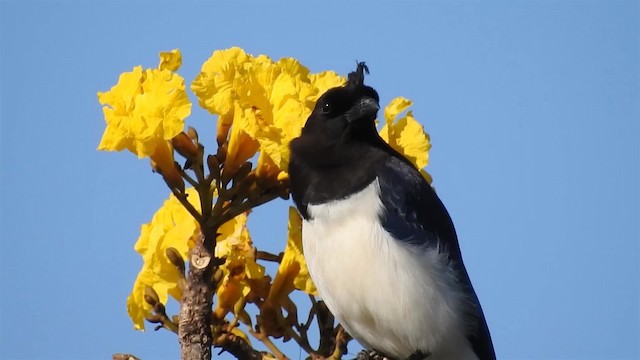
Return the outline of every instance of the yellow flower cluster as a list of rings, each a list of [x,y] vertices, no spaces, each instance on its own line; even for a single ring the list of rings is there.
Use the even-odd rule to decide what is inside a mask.
[[[182,59],[180,51],[176,49],[169,52],[161,52],[159,66],[155,69],[144,69],[140,66],[134,67],[133,71],[121,74],[118,83],[108,91],[98,93],[98,100],[103,106],[104,116],[107,126],[97,149],[105,151],[121,151],[126,148],[140,158],[150,157],[155,169],[160,171],[168,182],[178,183],[179,176],[174,166],[173,154],[169,141],[183,130],[185,118],[190,115],[192,105],[186,93],[184,79],[175,72],[181,65]]]
[[[191,104],[186,94],[184,79],[173,71],[178,69],[182,57],[177,49],[172,52],[161,54],[161,63],[157,69],[144,69],[140,66],[136,66],[132,71],[121,74],[118,83],[108,91],[98,93],[99,102],[103,105],[103,111],[107,126],[98,148],[99,150],[114,151],[121,151],[125,148],[142,158],[153,155],[157,147],[163,145],[163,141],[170,140],[184,129],[184,119],[191,113]]]
[[[218,298],[216,304],[215,313],[221,319],[228,313],[238,314],[242,312],[246,303],[251,302],[264,297],[268,290],[269,280],[265,275],[264,267],[256,263],[256,249],[253,245],[247,226],[247,214],[244,213],[223,225],[218,231],[219,235],[215,251],[216,257],[225,259],[225,263],[221,266],[224,275],[218,288],[216,294]]]
[[[136,329],[144,329],[144,319],[151,311],[151,307],[144,299],[145,287],[150,286],[155,290],[161,303],[166,304],[169,294],[178,301],[183,296],[178,282],[181,277],[179,270],[169,260],[166,254],[168,248],[175,248],[183,259],[187,258],[188,251],[193,245],[199,232],[199,226],[197,222],[173,194],[154,215],[150,223],[142,225],[140,235],[135,245],[135,249],[143,258],[143,266],[134,284],[132,292],[127,300],[127,309]],[[198,211],[200,206],[198,194],[192,187],[186,190],[190,202]]]
[[[217,50],[203,65],[201,71],[190,86],[198,98],[200,105],[213,114],[219,115],[218,126],[218,143],[222,143],[228,138],[229,143],[225,168],[232,171],[260,151],[257,168],[258,177],[275,177],[281,172],[286,172],[289,160],[289,141],[298,136],[318,97],[330,88],[343,84],[345,80],[333,72],[324,72],[317,74],[312,74],[294,58],[283,58],[276,62],[263,55],[255,57],[236,47],[225,50]]]
[[[312,294],[316,294],[316,290],[310,278],[302,252],[301,220],[295,209],[291,207],[289,211],[289,235],[283,258],[273,282],[265,273],[265,268],[256,262],[256,249],[252,242],[247,226],[247,213],[241,214],[219,228],[215,256],[226,260],[220,268],[224,272],[216,293],[217,297],[215,315],[222,319],[228,313],[242,315],[246,304],[265,300],[269,304],[263,308],[267,311],[277,311],[281,305],[289,303],[288,295],[296,289]],[[141,234],[135,246],[136,251],[142,255],[144,263],[127,301],[127,309],[136,329],[144,330],[144,318],[151,314],[152,307],[144,299],[145,287],[149,286],[156,292],[161,303],[166,304],[170,294],[175,300],[180,300],[182,295],[181,285],[182,276],[176,266],[171,263],[166,254],[167,248],[174,248],[183,259],[187,259],[189,249],[193,247],[200,230],[197,223],[175,196],[171,195],[153,217],[151,222],[142,226]],[[198,192],[189,187],[186,191],[190,203],[199,210]]]
[[[292,57],[274,61],[263,55],[255,57],[238,48],[214,51],[190,86],[202,107],[218,116],[217,139],[225,152],[224,171],[233,173],[245,162],[258,155],[256,177],[263,179],[281,179],[286,177],[289,158],[289,142],[299,135],[318,98],[329,89],[344,84],[345,78],[329,71],[314,74]],[[175,168],[170,140],[183,132],[185,118],[190,115],[191,105],[186,93],[184,79],[176,73],[182,62],[180,51],[161,52],[159,66],[154,69],[143,69],[139,66],[121,75],[118,83],[106,92],[98,94],[107,125],[98,149],[110,151],[130,150],[139,157],[150,157],[167,181],[167,176],[180,177]],[[219,318],[231,313],[243,318],[246,303],[262,303],[261,314],[263,325],[277,333],[282,320],[281,306],[291,312],[289,294],[296,289],[312,294],[317,293],[307,270],[301,243],[301,220],[295,209],[289,208],[288,238],[283,257],[273,281],[265,274],[265,268],[256,262],[256,249],[247,228],[247,213],[241,214],[218,229],[216,256],[226,260],[221,267],[223,275],[218,286],[215,313]],[[127,307],[136,329],[144,329],[144,318],[150,314],[151,306],[144,301],[145,286],[153,287],[161,303],[166,303],[169,295],[180,300],[182,275],[166,256],[167,248],[174,248],[185,260],[200,231],[197,222],[172,194],[148,224],[144,225],[135,248],[143,257],[144,263],[127,302]],[[380,134],[391,146],[412,161],[429,182],[431,177],[422,169],[428,164],[429,136],[408,110],[412,103],[404,98],[395,98],[384,110],[385,121]],[[200,212],[199,194],[194,189],[187,189],[188,201]]]

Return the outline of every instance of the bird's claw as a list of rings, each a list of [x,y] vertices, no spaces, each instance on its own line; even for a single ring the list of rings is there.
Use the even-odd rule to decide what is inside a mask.
[[[356,359],[353,360],[386,360],[388,359],[379,354],[374,350],[361,350],[357,355]]]
[[[356,360],[389,360],[389,359],[373,350],[361,350],[357,355]],[[430,357],[431,353],[429,352],[416,351],[416,352],[409,356],[406,360],[426,360]]]

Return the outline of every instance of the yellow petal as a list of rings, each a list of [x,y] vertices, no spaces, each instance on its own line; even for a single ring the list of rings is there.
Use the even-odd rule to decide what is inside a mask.
[[[218,117],[216,138],[219,146],[220,146],[226,141],[229,134],[230,129],[233,123],[234,117],[234,112],[229,113],[225,114]]]
[[[397,97],[392,100],[385,108],[384,112],[385,118],[385,124],[392,124],[397,117],[399,115],[406,110],[412,105],[411,101],[403,97]]]
[[[266,151],[263,151],[259,156],[257,168],[256,173],[257,177],[265,181],[267,185],[272,184],[276,182],[281,171],[279,167],[275,164]]]
[[[342,86],[345,84],[346,80],[345,78],[340,76],[333,71],[326,71],[310,75],[310,82],[317,90],[316,94],[312,100],[314,102],[323,94],[328,90],[332,88]]]
[[[397,150],[400,149],[404,155],[408,158],[420,169],[428,165],[428,153],[431,147],[429,135],[424,130],[423,126],[417,122],[413,116],[411,111],[409,111],[406,116],[400,119],[394,127],[394,132],[396,135]]]
[[[232,312],[239,307],[237,303],[244,304],[245,293],[247,291],[248,286],[245,281],[241,281],[236,278],[231,276],[227,276],[216,292],[217,298],[215,311],[216,317],[223,318],[228,313]]]
[[[243,339],[250,345],[251,345],[251,343],[250,339],[245,332],[244,332],[240,329],[236,327],[234,327],[231,331],[231,333]]]
[[[247,220],[247,214],[243,213],[220,227],[215,251],[216,257],[225,258],[225,262],[221,267],[225,275],[225,279],[218,289],[217,294],[221,300],[216,309],[216,314],[221,317],[230,312],[236,313],[246,302],[248,297],[253,301],[258,300],[257,294],[263,293],[265,273],[264,267],[256,263],[255,255],[256,250],[253,244],[246,224]],[[254,290],[254,296],[248,296]]]
[[[200,72],[196,77],[192,83],[191,88],[198,98],[200,105],[211,113],[222,115],[230,113],[233,109],[233,104],[237,97],[235,90],[237,83],[241,81],[246,75],[245,67],[253,61],[253,57],[247,54],[240,48],[235,47],[225,50],[216,50],[208,60],[203,65]]]
[[[305,78],[309,76],[309,70],[304,66],[295,58],[287,57],[289,58],[282,58],[275,64],[281,69],[282,73],[286,73],[296,77]]]
[[[150,155],[152,169],[155,171],[160,173],[171,189],[175,189],[183,191],[185,186],[184,181],[175,164],[173,154],[173,149],[168,141],[159,141],[154,152]]]
[[[162,70],[166,69],[172,71],[177,71],[182,64],[182,57],[181,53],[179,49],[174,49],[168,52],[160,52],[160,63],[158,68]]]
[[[253,126],[244,114],[244,112],[237,103],[236,106],[236,111],[234,111],[233,123],[231,126],[231,130],[225,163],[225,171],[229,170],[233,172],[241,165],[255,155],[259,148],[259,142],[250,136],[245,130],[251,131]]]
[[[413,116],[412,112],[408,111],[404,116],[396,120],[399,115],[410,107],[412,103],[407,99],[399,97],[392,100],[389,105],[385,108],[385,124],[381,130],[380,135],[390,146],[410,160],[420,171],[423,177],[431,184],[431,177],[423,168],[428,165],[429,155],[429,151],[431,147],[429,135],[425,131],[423,127]]]

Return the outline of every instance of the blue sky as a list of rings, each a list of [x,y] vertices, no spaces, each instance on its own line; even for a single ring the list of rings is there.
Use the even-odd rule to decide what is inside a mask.
[[[130,352],[146,359],[177,358],[177,338],[166,332],[135,332],[124,305],[142,261],[132,248],[142,223],[147,222],[169,193],[160,178],[151,172],[146,162],[126,153],[101,153],[95,150],[105,126],[95,92],[109,90],[120,74],[136,65],[156,67],[159,51],[181,48],[185,61],[180,73],[190,82],[213,50],[238,45],[255,54],[296,57],[313,71],[332,69],[344,74],[352,69],[356,60],[366,60],[372,72],[366,81],[380,92],[383,104],[400,94],[414,100],[414,114],[430,133],[433,145],[429,172],[457,227],[465,262],[485,310],[499,359],[640,359],[640,147],[640,8],[636,1],[496,2],[329,2],[241,3],[179,2],[0,2],[0,280],[0,359],[105,359],[115,352]],[[276,250],[284,244],[287,202],[279,201],[256,211],[250,220],[255,242]],[[196,106],[187,123],[198,128],[206,145],[214,140],[215,120]],[[287,354],[298,359],[298,349],[286,346]]]

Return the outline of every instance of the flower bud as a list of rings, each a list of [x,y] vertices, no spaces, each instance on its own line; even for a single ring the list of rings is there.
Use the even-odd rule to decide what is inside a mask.
[[[177,250],[176,249],[172,247],[168,247],[165,251],[165,253],[167,257],[172,264],[177,267],[180,272],[184,275],[185,271],[185,264],[184,260]]]
[[[158,295],[155,290],[151,287],[147,285],[145,285],[144,294],[144,299],[149,305],[154,306],[160,301]]]
[[[187,134],[190,139],[195,143],[198,143],[199,141],[198,134],[195,128],[189,126],[187,130]]]
[[[159,314],[165,315],[166,317],[166,309],[164,305],[160,301],[153,306],[155,312]]]
[[[150,156],[151,165],[154,171],[162,175],[163,178],[171,190],[174,191],[184,192],[185,186],[181,175],[173,158],[173,152],[168,142],[164,141],[156,147],[154,154]]]
[[[177,164],[174,164],[174,167],[170,171],[166,172],[161,172],[163,179],[167,185],[172,191],[176,191],[180,193],[184,193],[185,187],[184,181],[179,173],[176,168]]]
[[[224,277],[224,273],[222,269],[218,268],[217,268],[212,278],[213,282],[219,284],[223,278]]]
[[[197,157],[198,153],[198,148],[196,144],[190,139],[188,135],[182,132],[177,135],[170,140],[175,150],[186,159],[193,159]]]

